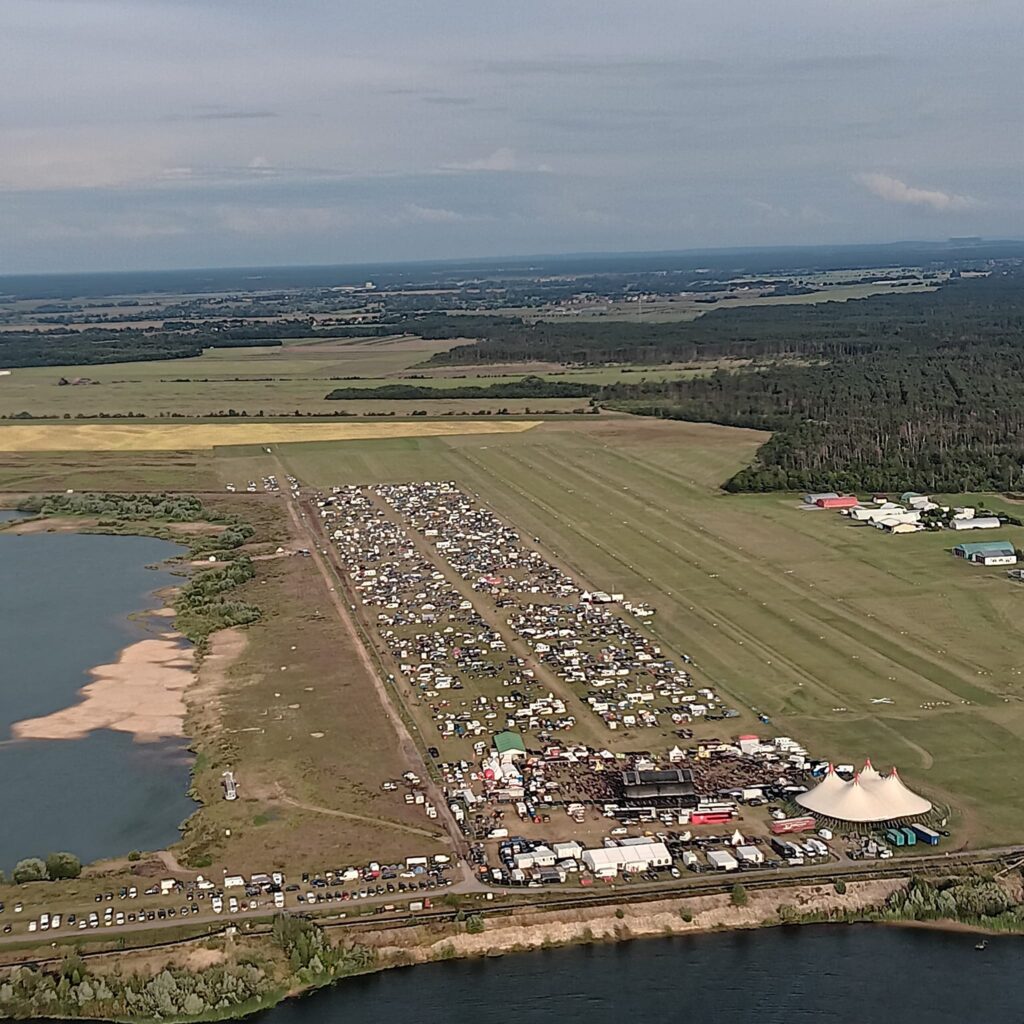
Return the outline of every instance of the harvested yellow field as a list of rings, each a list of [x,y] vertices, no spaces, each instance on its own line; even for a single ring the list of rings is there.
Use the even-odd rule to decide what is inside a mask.
[[[117,451],[189,451],[223,446],[325,441],[366,440],[390,438],[446,436],[469,434],[520,433],[538,425],[539,421],[508,421],[468,420],[461,422],[433,422],[285,423],[263,422],[200,424],[42,424],[38,425],[20,424],[0,427],[0,451],[15,452]]]

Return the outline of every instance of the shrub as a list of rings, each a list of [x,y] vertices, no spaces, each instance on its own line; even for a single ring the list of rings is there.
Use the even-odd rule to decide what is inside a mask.
[[[746,889],[742,884],[737,882],[732,888],[731,897],[731,904],[736,907],[743,907],[747,905],[748,901],[748,897]]]
[[[18,862],[13,871],[13,880],[17,883],[46,880],[47,874],[46,864],[40,858],[27,858]]]
[[[68,852],[57,852],[49,854],[45,863],[46,873],[51,880],[72,879],[81,876],[82,866],[78,857]]]
[[[473,914],[466,918],[466,932],[469,934],[481,934],[484,930],[484,921],[480,915]]]
[[[845,881],[838,879],[834,883],[833,887],[836,894],[842,895],[846,893],[847,889]]]

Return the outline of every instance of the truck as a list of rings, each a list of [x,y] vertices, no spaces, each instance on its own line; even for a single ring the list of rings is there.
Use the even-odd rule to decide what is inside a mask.
[[[788,818],[773,820],[770,824],[770,829],[772,833],[776,835],[794,833],[814,830],[817,824],[814,818],[810,816],[800,816],[802,817]]]
[[[939,844],[940,836],[938,832],[926,826],[917,824],[914,824],[910,826],[919,841],[928,845],[934,846]]]

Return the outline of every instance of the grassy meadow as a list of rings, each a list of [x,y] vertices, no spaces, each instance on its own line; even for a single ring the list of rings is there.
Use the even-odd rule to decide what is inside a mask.
[[[907,783],[956,808],[961,837],[972,845],[1017,840],[1024,801],[1016,784],[1017,745],[1024,734],[1024,647],[1014,627],[1022,594],[1000,569],[979,569],[954,560],[948,550],[956,538],[947,533],[889,537],[826,512],[803,512],[795,495],[726,496],[716,486],[750,457],[765,435],[711,426],[604,417],[596,422],[547,423],[525,434],[490,437],[414,438],[291,446],[277,450],[287,469],[309,484],[440,478],[457,480],[595,585],[653,603],[659,609],[653,627],[669,646],[693,656],[700,672],[747,711],[746,725],[757,711],[771,716],[773,732],[796,735],[817,754],[847,762],[871,756],[878,765],[898,764]],[[218,452],[217,468],[227,479],[254,472],[260,453],[238,449]],[[1022,544],[1024,530],[1001,531]]]

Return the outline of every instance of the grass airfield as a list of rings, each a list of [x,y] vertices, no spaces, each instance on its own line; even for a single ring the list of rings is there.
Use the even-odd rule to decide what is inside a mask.
[[[959,834],[971,845],[1019,840],[1024,800],[1017,785],[1017,764],[1024,727],[1024,645],[1014,627],[1023,595],[1001,570],[978,569],[951,558],[951,533],[888,537],[832,514],[800,512],[795,495],[728,496],[716,486],[753,454],[765,435],[713,426],[601,417],[598,422],[549,423],[523,434],[489,437],[417,438],[288,446],[277,450],[286,468],[306,483],[323,486],[379,480],[454,479],[478,494],[526,535],[538,537],[593,585],[651,602],[659,610],[653,627],[667,644],[694,657],[698,670],[743,708],[771,716],[773,732],[796,735],[815,753],[845,762],[870,757],[879,765],[897,764],[908,783],[955,807]],[[225,481],[255,472],[259,454],[221,451],[215,467]]]
[[[659,609],[652,628],[674,649],[692,655],[701,675],[730,696],[751,724],[757,711],[772,717],[770,730],[799,737],[814,753],[847,762],[870,756],[879,765],[897,764],[909,784],[954,807],[957,835],[974,847],[1019,840],[1024,811],[1017,767],[1024,729],[1024,646],[1016,626],[1023,594],[1002,570],[966,566],[948,553],[956,538],[946,533],[888,537],[825,512],[801,512],[796,495],[724,495],[717,486],[751,457],[766,435],[723,427],[604,415],[553,419],[535,425],[513,420],[446,421],[456,432],[434,433],[432,421],[237,424],[263,431],[285,427],[391,428],[393,432],[340,440],[292,440],[264,433],[242,444],[227,444],[229,423],[182,424],[210,433],[198,448],[170,451],[17,451],[1,460],[0,488],[9,492],[57,488],[222,490],[285,469],[308,485],[440,478],[458,480],[531,538],[535,536],[593,585],[650,602]],[[18,429],[76,430],[108,424],[4,425],[0,433]],[[999,532],[1024,546],[1019,527]]]

